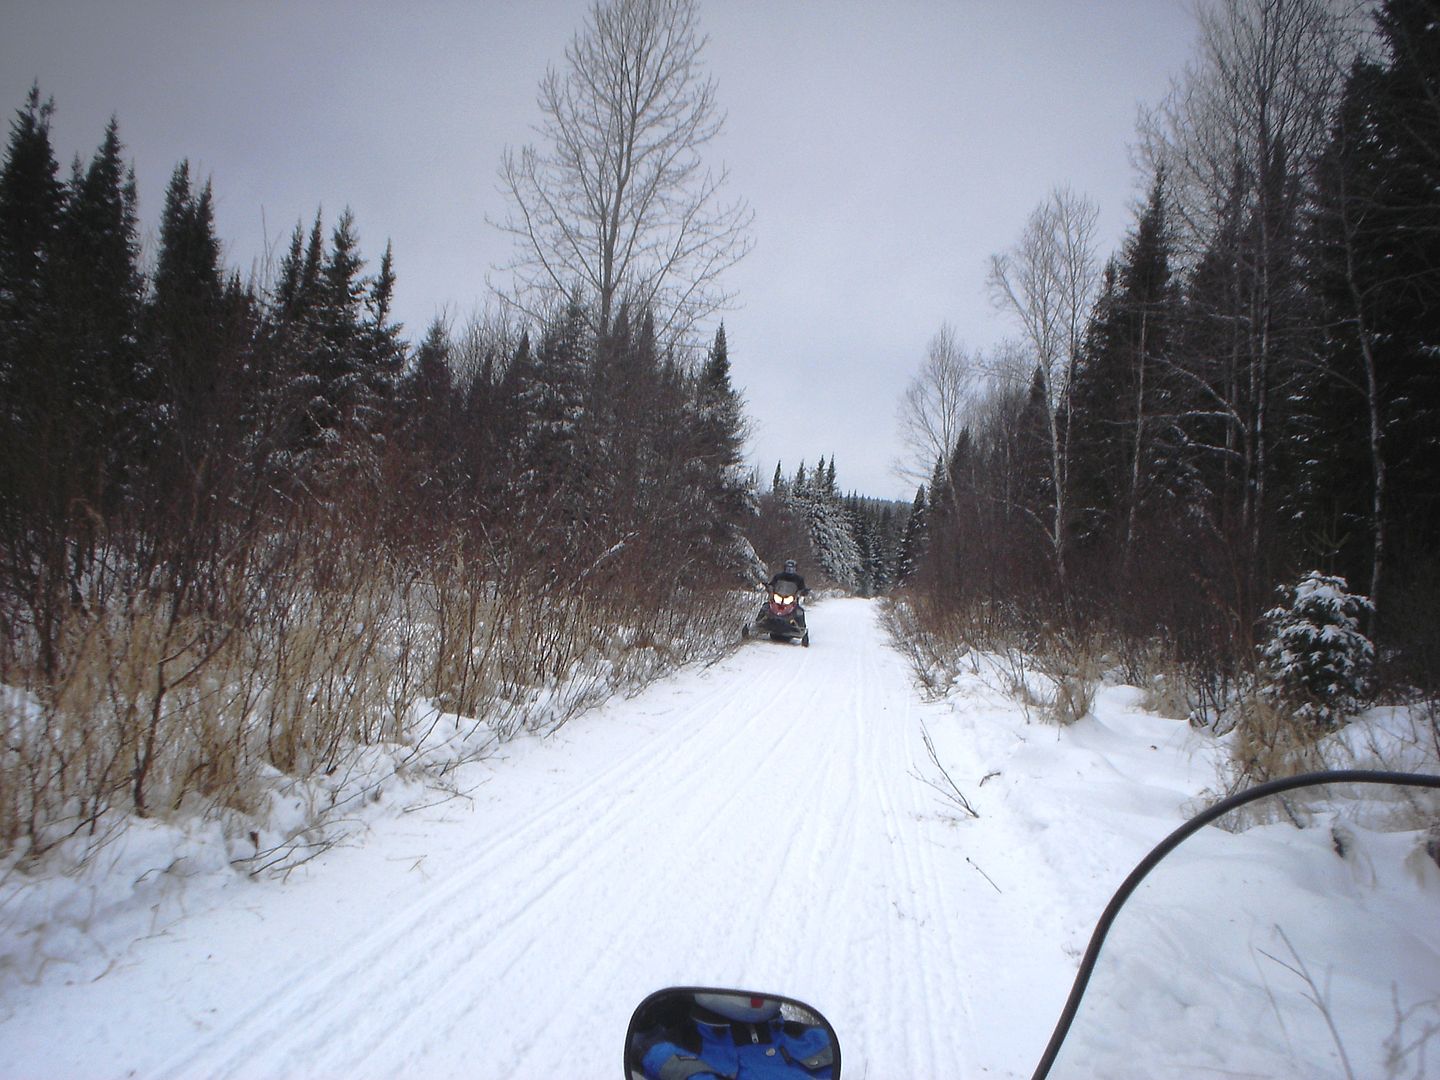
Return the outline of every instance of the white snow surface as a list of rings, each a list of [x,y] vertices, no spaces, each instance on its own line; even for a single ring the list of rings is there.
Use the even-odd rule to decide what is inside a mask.
[[[1223,746],[1182,722],[1146,714],[1133,687],[1102,688],[1091,716],[1065,730],[1032,721],[982,673],[960,677],[944,701],[923,702],[869,601],[832,599],[811,610],[812,648],[759,642],[578,718],[547,739],[518,739],[465,773],[469,796],[409,807],[391,798],[372,805],[363,835],[278,879],[250,880],[228,870],[216,837],[136,826],[112,844],[112,874],[90,888],[86,912],[1,930],[5,952],[44,959],[0,974],[0,1077],[617,1077],[628,1017],[647,992],[668,984],[726,985],[789,994],[815,1005],[838,1029],[845,1078],[1028,1077],[1045,1045],[1100,910],[1136,861],[1194,810],[1217,781]],[[1208,828],[1159,867],[1119,918],[1054,1076],[1343,1077],[1386,1077],[1386,1038],[1412,1043],[1440,1022],[1440,874],[1416,832],[1372,832],[1340,809],[1320,809],[1307,829],[1277,823],[1235,833]],[[937,794],[921,728],[980,817],[972,819]],[[40,880],[30,894],[75,907],[77,894]],[[1421,1075],[1417,1050],[1394,1075]],[[1432,1074],[1440,1055],[1439,1035],[1428,1045]]]

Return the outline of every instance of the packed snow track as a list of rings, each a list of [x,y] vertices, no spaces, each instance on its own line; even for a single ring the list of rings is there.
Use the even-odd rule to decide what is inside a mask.
[[[12,1014],[2,1033],[22,1060],[61,1073],[89,1070],[98,1040],[118,1076],[618,1076],[620,1046],[631,1008],[649,991],[674,982],[758,987],[813,1000],[841,1032],[846,1076],[953,1076],[985,1056],[976,1041],[1002,1019],[975,991],[975,959],[1024,946],[1000,941],[996,891],[965,864],[960,829],[919,776],[926,764],[910,675],[865,601],[830,601],[813,609],[814,648],[757,641],[726,660],[574,721],[544,744],[519,746],[476,768],[473,795],[382,823],[359,848],[333,852],[284,884],[259,883],[138,943],[93,985],[41,987],[23,1011],[54,1022],[31,1027]],[[1042,1046],[1046,1018],[1037,1016],[1029,1046]]]
[[[1054,1022],[1093,919],[1126,865],[1172,827],[1182,803],[1214,775],[1187,726],[1117,708],[1114,723],[1087,722],[1066,733],[1017,720],[1015,704],[979,685],[939,703],[922,702],[871,601],[832,599],[811,609],[812,648],[757,640],[711,667],[694,669],[574,720],[549,739],[519,739],[465,773],[466,795],[378,818],[360,843],[327,852],[286,879],[194,887],[183,916],[158,919],[151,935],[118,951],[100,978],[47,975],[0,1004],[0,1076],[185,1077],[618,1077],[627,1019],[647,992],[674,983],[734,986],[793,995],[821,1009],[839,1031],[845,1078],[1028,1076]],[[950,773],[982,815],[970,819],[926,782],[940,779],[921,738],[929,729]],[[1075,808],[1099,797],[1117,805],[1104,830],[1069,828]]]

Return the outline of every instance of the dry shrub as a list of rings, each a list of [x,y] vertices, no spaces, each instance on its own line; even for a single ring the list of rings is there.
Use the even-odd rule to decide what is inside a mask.
[[[1045,713],[1048,719],[1061,726],[1073,724],[1087,716],[1093,708],[1096,690],[1106,667],[1104,651],[1098,634],[1049,629],[1040,635],[1034,653],[1035,668],[1048,678],[1053,686],[1053,693],[1046,702]]]
[[[1243,698],[1236,710],[1235,736],[1231,749],[1234,771],[1233,785],[1237,787],[1326,768],[1327,762],[1314,728],[1281,704],[1263,695],[1252,693]]]
[[[428,732],[408,729],[416,699],[425,697],[503,740],[523,730],[547,732],[619,691],[628,692],[689,661],[713,656],[734,645],[750,597],[721,588],[657,595],[649,579],[586,581],[561,589],[540,572],[502,572],[494,562],[466,556],[460,540],[422,567],[403,563],[340,525],[314,523],[243,546],[198,590],[158,582],[107,589],[62,609],[51,676],[21,631],[7,637],[5,668],[12,689],[0,693],[0,855],[19,847],[34,857],[114,812],[155,815],[226,810],[263,818],[277,780],[341,774],[359,749],[384,744],[419,749]]]
[[[322,568],[304,564],[288,588],[258,587],[242,574],[231,580],[232,591],[189,607],[162,591],[136,594],[123,604],[71,607],[60,639],[60,675],[50,682],[32,678],[29,697],[7,696],[3,705],[7,735],[3,776],[7,796],[0,803],[0,839],[6,849],[21,841],[36,854],[114,809],[146,815],[173,812],[189,797],[251,813],[258,808],[257,774],[266,767],[297,776],[333,769],[346,748],[400,739],[398,703],[411,697],[406,671],[415,642],[405,638],[404,609],[383,565],[352,554]]]
[[[1138,677],[1134,680],[1144,691],[1143,707],[1148,712],[1175,719],[1188,719],[1192,713],[1191,696],[1183,666],[1169,656],[1157,645],[1138,669]]]
[[[895,646],[906,657],[923,692],[930,698],[943,696],[953,681],[970,649],[970,627],[964,613],[929,602],[922,596],[908,595],[887,597],[882,602],[884,623]]]
[[[658,603],[651,587],[559,589],[538,573],[495,578],[457,556],[446,562],[417,594],[421,599],[419,617],[434,630],[434,648],[426,690],[444,709],[470,716],[487,716],[503,739],[523,730],[550,731],[617,692],[630,691],[685,663],[714,656],[732,645],[749,599],[721,589],[674,592]]]
[[[943,696],[964,665],[978,673],[983,653],[986,667],[999,671],[1006,691],[1031,714],[1031,709],[1050,722],[1068,726],[1089,714],[1105,667],[1105,655],[1100,634],[1059,630],[1030,620],[1012,606],[980,601],[962,608],[939,603],[923,595],[910,594],[889,598],[885,603],[887,628],[898,648],[909,658],[914,673],[928,696]]]
[[[394,650],[386,647],[393,636],[403,636],[405,613],[395,589],[381,568],[369,569],[357,565],[324,587],[302,588],[284,602],[263,608],[244,638],[246,648],[236,675],[251,678],[259,685],[254,716],[264,736],[264,760],[284,773],[304,775],[334,767],[336,756],[347,746],[402,741],[395,701],[407,697]]]

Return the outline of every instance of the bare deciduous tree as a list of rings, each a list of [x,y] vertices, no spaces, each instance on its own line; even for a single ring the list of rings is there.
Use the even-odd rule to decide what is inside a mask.
[[[1200,57],[1157,109],[1141,118],[1141,156],[1150,172],[1164,171],[1178,216],[1179,240],[1193,260],[1225,226],[1237,197],[1249,201],[1267,198],[1265,178],[1280,163],[1312,160],[1324,144],[1329,117],[1356,43],[1354,12],[1331,0],[1225,0],[1200,10]]]
[[[1209,451],[1223,465],[1221,481],[1252,563],[1257,560],[1268,515],[1275,513],[1272,484],[1299,352],[1295,339],[1306,329],[1295,283],[1300,222],[1307,199],[1305,167],[1323,148],[1345,69],[1356,46],[1354,11],[1331,0],[1222,0],[1201,12],[1200,58],[1157,111],[1142,122],[1142,154],[1153,168],[1163,168],[1172,191],[1180,255],[1193,266],[1221,252],[1228,263],[1222,291],[1202,301],[1218,339],[1205,350],[1210,354],[1204,408],[1226,420],[1220,440]]]
[[[946,322],[930,341],[924,363],[907,388],[899,406],[898,417],[906,458],[896,463],[896,471],[901,477],[923,483],[929,479],[937,461],[945,461],[953,450],[971,402],[971,397],[981,370],[978,354],[971,354],[958,340],[953,327]]]
[[[1031,215],[1019,241],[1008,252],[992,257],[989,285],[996,304],[1017,317],[1045,396],[1051,519],[1045,526],[1062,590],[1067,584],[1065,565],[1070,417],[1072,382],[1098,280],[1095,232],[1099,208],[1090,200],[1063,187],[1057,189]]]
[[[698,33],[695,0],[614,0],[592,6],[586,27],[568,46],[564,70],[548,69],[539,89],[542,146],[506,152],[499,176],[513,209],[501,228],[513,236],[517,253],[508,267],[514,282],[503,298],[535,317],[578,290],[595,298],[596,332],[606,332],[624,300],[653,310],[660,338],[683,338],[694,324],[729,301],[718,283],[720,275],[748,252],[751,211],[743,201],[722,201],[727,171],[712,172],[702,162],[701,151],[721,130],[724,117],[717,109],[714,81],[703,74],[699,59],[706,39]]]

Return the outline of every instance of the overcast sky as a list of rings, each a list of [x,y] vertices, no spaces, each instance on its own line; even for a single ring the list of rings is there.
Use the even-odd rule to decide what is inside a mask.
[[[1189,0],[701,0],[706,62],[729,120],[708,156],[731,171],[730,191],[755,209],[754,250],[726,279],[739,305],[724,316],[734,377],[755,423],[754,460],[767,484],[775,466],[835,455],[842,488],[909,500],[914,484],[896,477],[898,399],[943,321],[971,346],[986,347],[1014,333],[986,296],[988,258],[1015,242],[1030,211],[1056,186],[1065,183],[1099,203],[1104,256],[1120,244],[1147,183],[1130,161],[1138,107],[1158,102],[1190,57],[1195,34]],[[412,4],[268,0],[0,0],[0,107],[13,116],[35,79],[58,106],[51,133],[66,176],[72,155],[91,156],[112,112],[136,169],[148,249],[171,171],[182,158],[214,183],[218,228],[229,264],[247,271],[323,207],[328,227],[346,206],[353,209],[371,270],[391,240],[398,273],[396,311],[413,341],[441,311],[461,323],[487,302],[487,274],[509,256],[509,240],[486,222],[505,215],[495,176],[504,148],[532,142],[537,82],[584,21],[587,0],[417,0]]]

